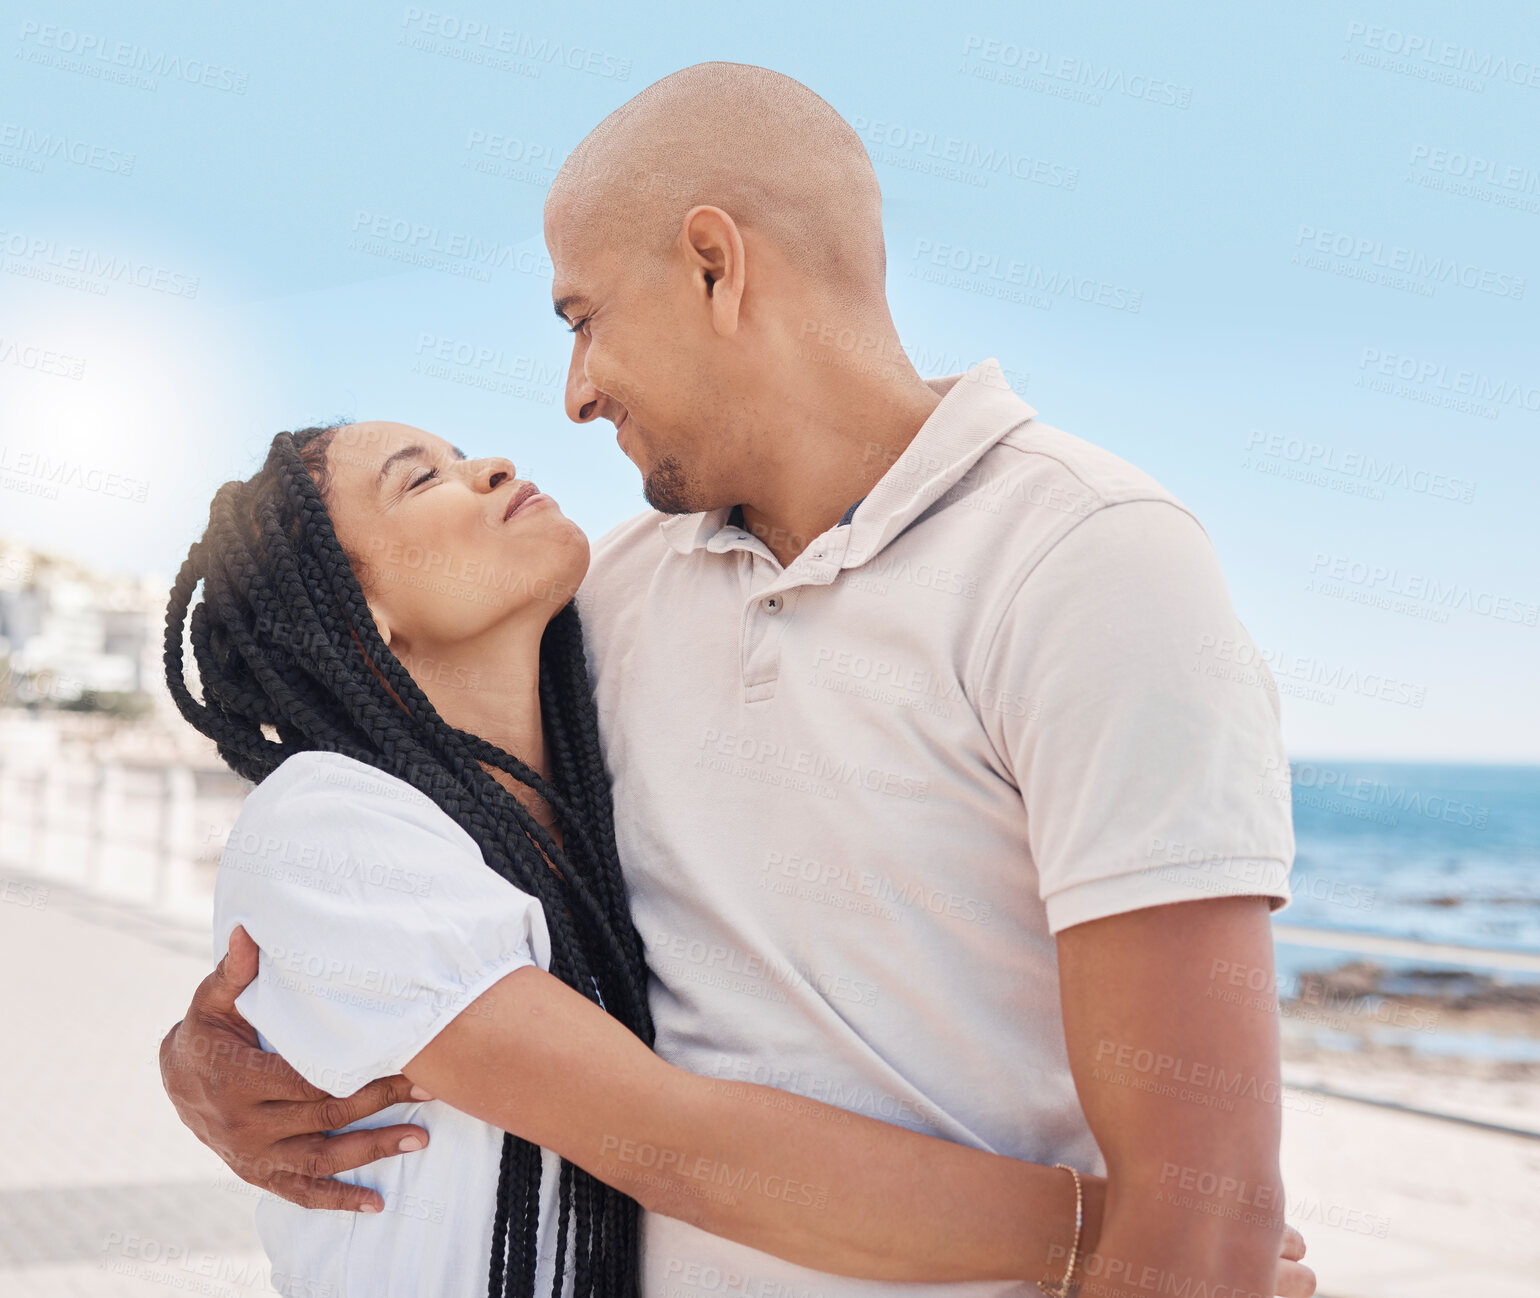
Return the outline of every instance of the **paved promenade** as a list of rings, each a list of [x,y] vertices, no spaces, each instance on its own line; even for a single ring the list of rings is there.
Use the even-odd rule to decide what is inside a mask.
[[[2,1030],[7,1061],[0,1073],[0,1110],[6,1121],[0,1149],[0,1293],[10,1298],[162,1298],[175,1293],[241,1298],[271,1293],[267,1268],[251,1222],[256,1191],[237,1180],[181,1126],[159,1086],[157,1044],[209,967],[206,936],[154,920],[134,911],[7,872],[0,913],[0,984],[6,991]]]
[[[180,1126],[158,1085],[157,1042],[210,964],[204,934],[64,889],[0,870],[0,978],[7,994],[2,1029],[7,1061],[0,1076],[5,1135],[0,1145],[0,1293],[9,1298],[154,1298],[186,1293],[242,1298],[268,1293],[267,1272],[251,1223],[255,1192],[237,1181]],[[1290,1216],[1305,1231],[1326,1298],[1447,1298],[1450,1294],[1534,1298],[1540,1267],[1540,1238],[1532,1228],[1540,1191],[1540,1141],[1299,1091],[1286,1107],[1284,1165]]]

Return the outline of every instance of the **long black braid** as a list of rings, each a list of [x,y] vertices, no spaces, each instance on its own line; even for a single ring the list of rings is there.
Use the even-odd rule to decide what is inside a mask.
[[[205,535],[191,548],[169,597],[164,654],[168,686],[184,718],[216,743],[220,755],[238,775],[260,782],[292,754],[312,750],[345,754],[404,780],[433,800],[472,836],[490,867],[543,904],[552,942],[551,973],[621,1021],[650,1046],[653,1041],[642,947],[631,918],[616,851],[612,810],[577,613],[571,603],[550,621],[540,646],[540,699],[552,774],[548,780],[489,742],[447,725],[379,634],[357,576],[326,509],[326,454],[336,426],[276,434],[262,470],[247,481],[226,483],[215,495]],[[564,1265],[569,1235],[576,1253],[575,1298],[625,1298],[638,1290],[637,1204],[563,1159],[560,1176],[555,1298],[564,1295]],[[488,1298],[532,1298],[536,1273],[541,1155],[538,1147],[507,1134],[502,1149],[489,1273]],[[482,765],[510,774],[549,802],[562,826],[563,848]],[[188,628],[203,696],[195,701],[183,677],[184,624]]]

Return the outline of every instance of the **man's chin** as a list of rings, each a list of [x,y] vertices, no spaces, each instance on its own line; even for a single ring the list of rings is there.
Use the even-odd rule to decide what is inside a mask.
[[[706,506],[701,503],[699,490],[690,480],[676,460],[665,459],[643,476],[643,493],[645,501],[654,509],[665,514],[680,515],[701,512]]]

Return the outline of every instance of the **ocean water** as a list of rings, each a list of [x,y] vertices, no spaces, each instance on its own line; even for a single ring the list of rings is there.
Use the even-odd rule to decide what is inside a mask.
[[[1296,847],[1291,906],[1278,914],[1278,922],[1485,948],[1540,951],[1540,767],[1301,761],[1292,763],[1291,778]],[[1352,958],[1327,949],[1279,948],[1280,973],[1332,967]],[[1392,969],[1403,962],[1367,956]]]

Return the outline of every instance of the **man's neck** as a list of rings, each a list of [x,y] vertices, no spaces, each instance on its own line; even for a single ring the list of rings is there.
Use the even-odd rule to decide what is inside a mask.
[[[836,526],[852,504],[865,497],[908,447],[942,398],[910,369],[907,374],[854,383],[834,369],[823,382],[804,390],[805,395],[788,413],[788,426],[761,463],[754,466],[753,487],[741,504],[745,525],[769,548],[783,567],[789,565],[816,537]]]

